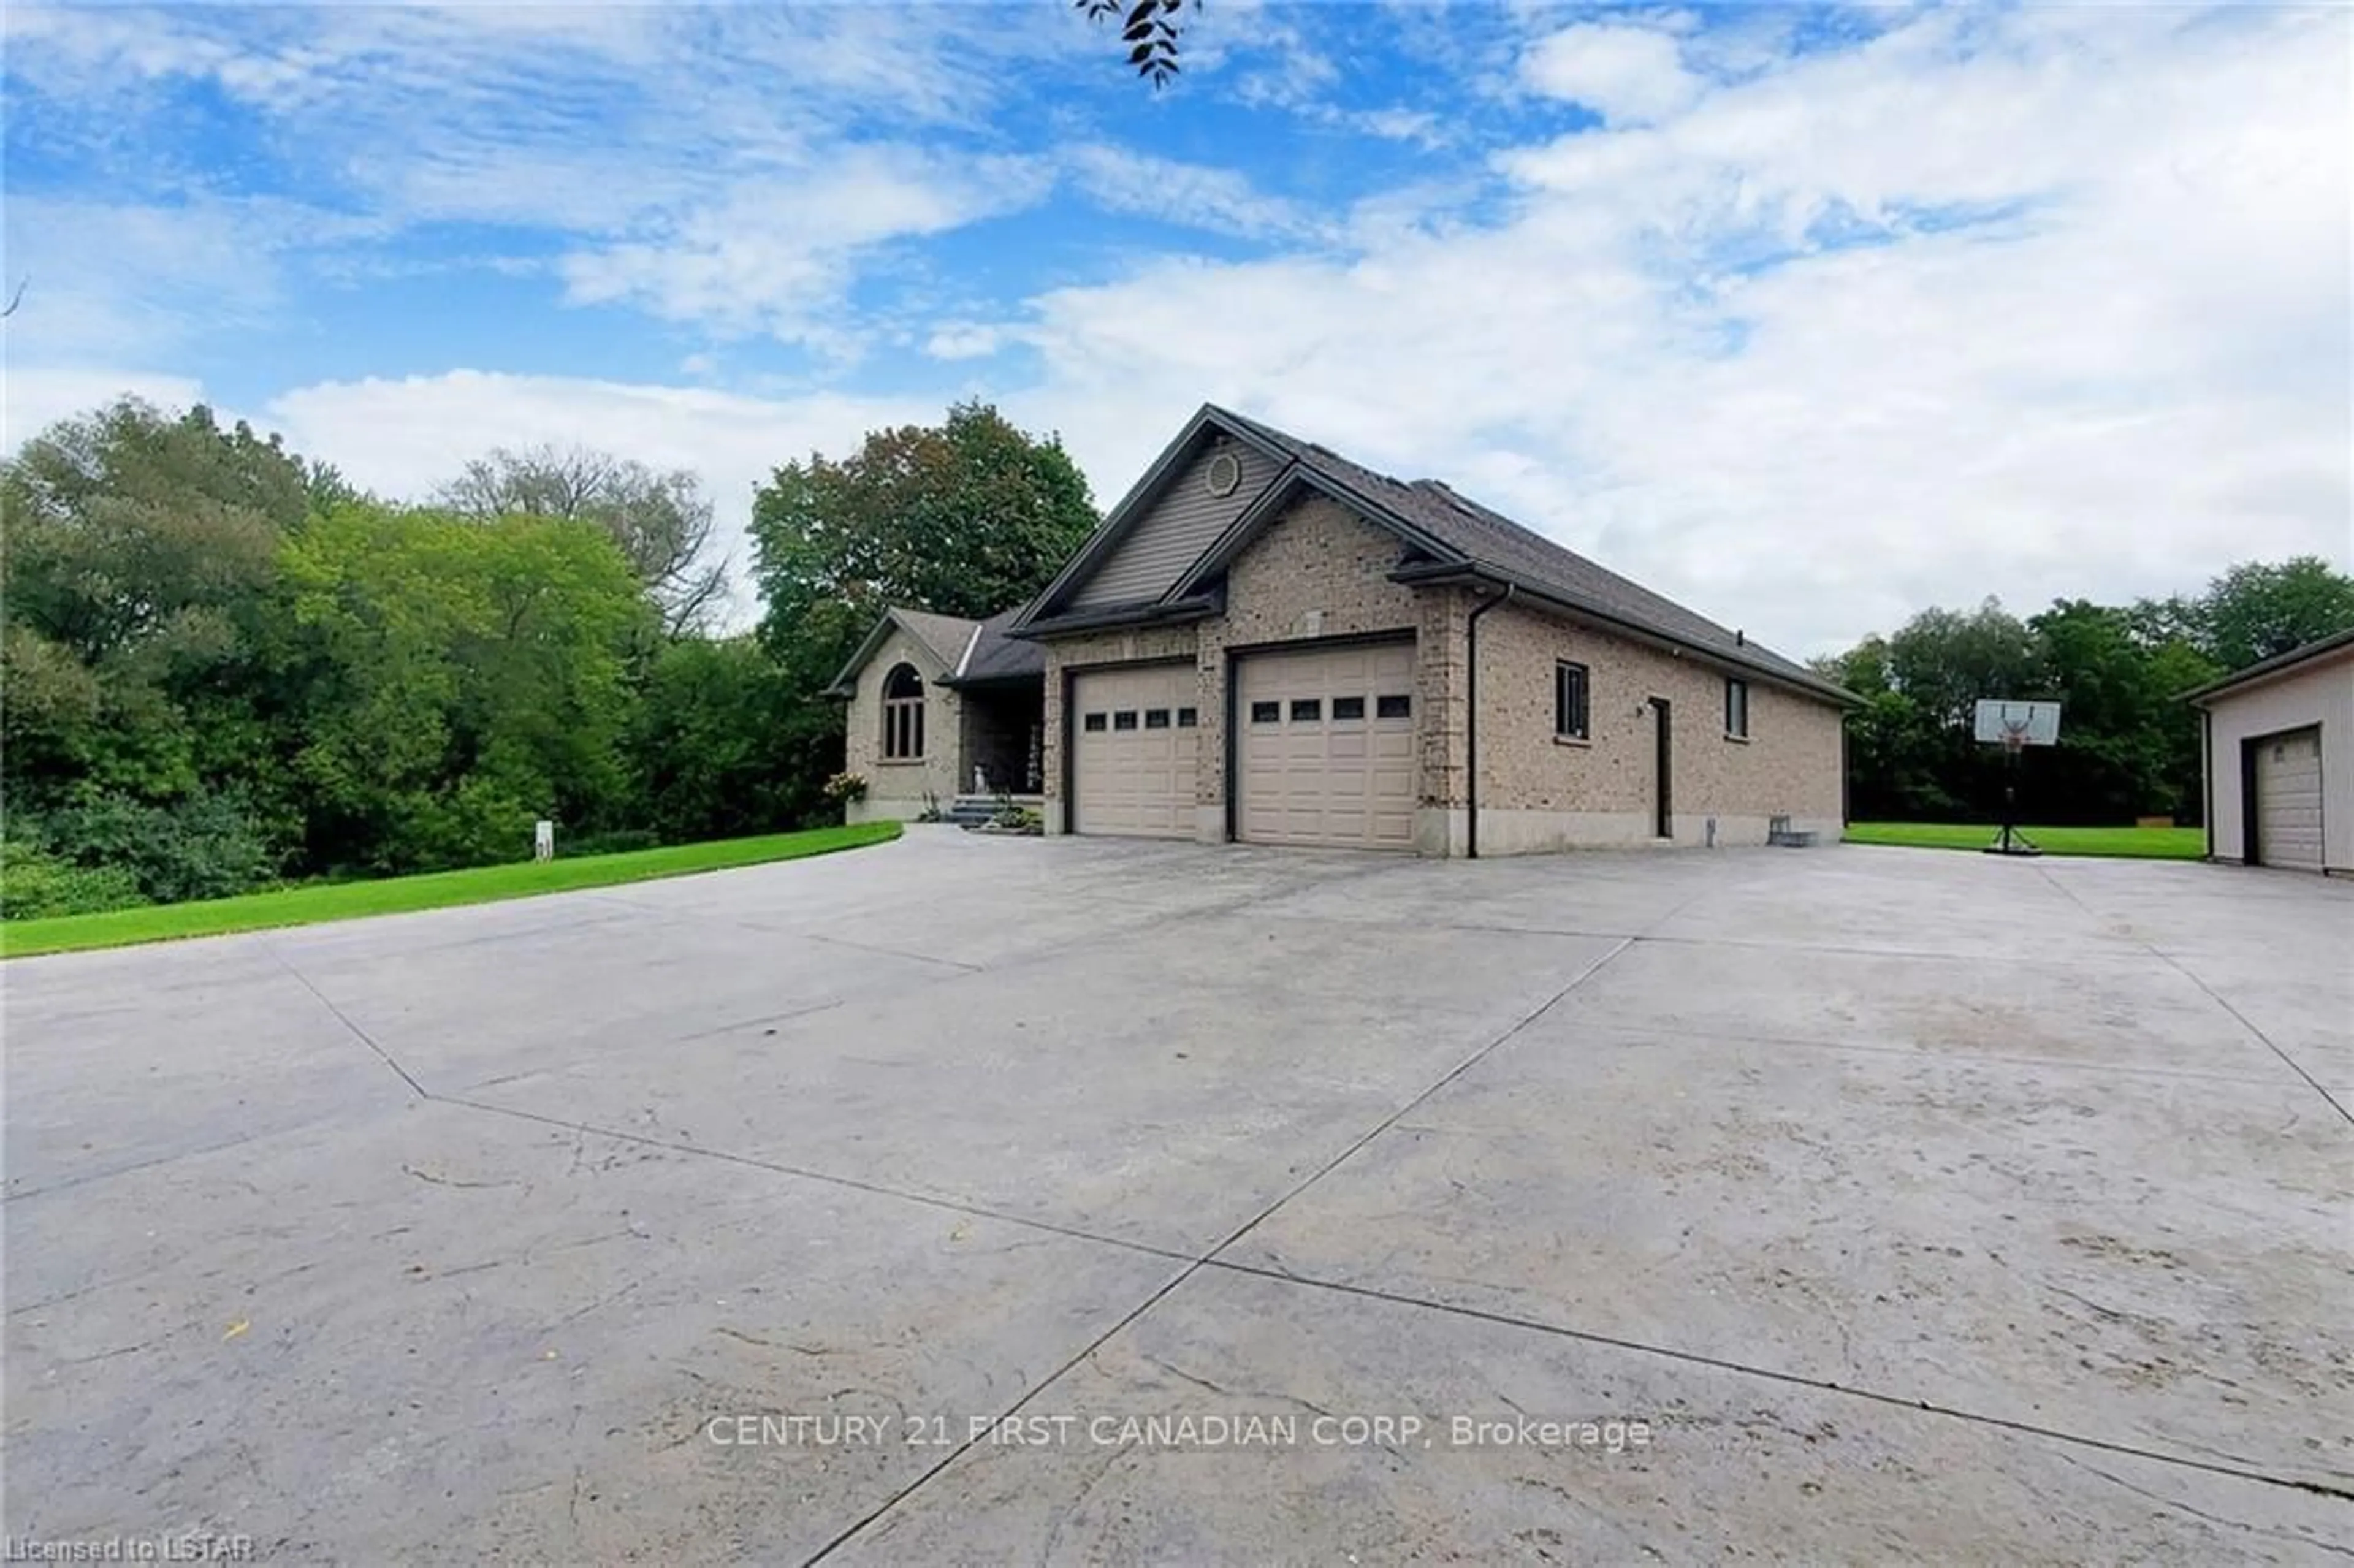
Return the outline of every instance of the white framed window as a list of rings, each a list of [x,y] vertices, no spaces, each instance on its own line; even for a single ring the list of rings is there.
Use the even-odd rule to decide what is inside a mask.
[[[1748,685],[1744,680],[1729,678],[1726,682],[1724,723],[1725,734],[1730,737],[1747,738],[1749,734]]]

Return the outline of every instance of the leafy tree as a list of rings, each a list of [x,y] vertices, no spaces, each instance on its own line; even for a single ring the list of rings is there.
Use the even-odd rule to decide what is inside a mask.
[[[699,629],[725,605],[728,580],[726,562],[710,560],[714,511],[696,477],[685,471],[656,471],[644,464],[587,449],[542,446],[521,450],[501,448],[470,462],[438,495],[441,506],[480,521],[513,515],[576,519],[593,523],[608,532],[660,609],[663,626],[673,636]]]
[[[1017,429],[991,406],[970,402],[955,406],[939,427],[906,427],[870,433],[859,452],[839,462],[818,456],[780,468],[756,493],[752,524],[757,575],[772,642],[792,632],[812,607],[829,601],[847,606],[862,622],[895,604],[978,619],[1022,602],[1040,589],[1098,522],[1084,478],[1055,437],[1036,440]]]
[[[1178,41],[1181,28],[1178,20],[1186,0],[1074,0],[1075,6],[1091,22],[1100,23],[1117,19],[1121,26],[1121,41],[1129,47],[1128,59],[1131,67],[1158,89],[1164,86],[1179,73]]]
[[[241,423],[225,430],[202,406],[175,418],[130,398],[40,433],[0,468],[0,559],[6,569],[0,640],[8,691],[0,771],[15,838],[41,837],[70,864],[106,862],[138,835],[101,828],[135,820],[217,849],[193,852],[224,874],[196,879],[210,890],[228,891],[236,875],[265,875],[282,853],[263,716],[271,700],[271,673],[261,654],[279,551],[304,524],[312,471],[305,462]],[[192,885],[156,862],[137,875],[152,889]],[[223,812],[252,813],[232,827]]]
[[[2354,627],[2354,577],[2335,569],[2322,557],[2307,556],[2275,564],[2239,563],[2211,581],[2190,612],[2197,641],[2207,656],[2226,670],[2236,670]]]
[[[649,672],[625,750],[642,798],[635,816],[666,842],[692,842],[788,829],[815,821],[819,805],[811,781],[777,738],[792,729],[797,701],[784,670],[754,638],[721,640],[685,639],[663,648]]]
[[[359,505],[318,519],[286,553],[292,641],[311,688],[293,768],[305,792],[313,862],[395,872],[512,857],[528,848],[532,821],[545,815],[578,829],[610,825],[627,797],[618,746],[631,712],[626,663],[652,616],[630,563],[603,531],[589,523],[521,516],[478,524],[442,514]]]
[[[1041,589],[1098,523],[1085,480],[1055,436],[1035,439],[1016,429],[992,407],[975,401],[954,406],[939,427],[908,427],[870,433],[857,454],[837,461],[819,455],[779,468],[755,496],[752,524],[757,580],[765,605],[760,641],[775,660],[792,699],[769,735],[795,800],[814,810],[822,780],[841,767],[841,710],[820,694],[885,608],[900,605],[978,620],[1023,602]]]

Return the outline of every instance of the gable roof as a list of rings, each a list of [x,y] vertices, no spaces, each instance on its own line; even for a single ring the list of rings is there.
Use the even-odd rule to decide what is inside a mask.
[[[1043,675],[1045,659],[1042,645],[1011,639],[1006,632],[1021,611],[1006,609],[982,622],[901,607],[888,607],[878,619],[875,625],[822,694],[840,698],[854,695],[856,677],[896,629],[907,632],[930,657],[937,666],[928,678],[936,684],[951,686]]]
[[[2183,694],[2181,700],[2203,705],[2215,697],[2226,695],[2243,686],[2270,678],[2341,650],[2354,648],[2354,627],[2265,659]]]
[[[1046,652],[1041,643],[1011,638],[1007,632],[1022,612],[1018,606],[982,621],[960,669],[943,683],[953,685],[968,685],[995,681],[1044,676]]]
[[[1855,703],[1855,695],[1794,662],[1563,546],[1434,480],[1401,481],[1274,428],[1213,405],[1204,405],[1070,565],[1023,613],[1013,630],[1016,636],[1065,624],[1204,614],[1215,608],[1215,581],[1231,561],[1301,493],[1317,491],[1400,535],[1408,546],[1408,562],[1394,575],[1400,582],[1484,582],[1655,641],[1691,651],[1827,700]],[[1099,563],[1124,528],[1140,518],[1207,426],[1257,446],[1284,467],[1227,531],[1156,601],[1108,614],[1063,618],[1054,614],[1094,563]]]
[[[937,681],[954,674],[980,629],[980,622],[911,609],[886,607],[874,627],[822,694],[845,698],[854,694],[856,677],[895,629],[905,631],[928,653],[937,667],[929,677]]]

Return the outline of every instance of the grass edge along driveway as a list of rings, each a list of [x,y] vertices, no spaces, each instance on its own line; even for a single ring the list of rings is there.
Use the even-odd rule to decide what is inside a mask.
[[[2016,830],[2049,855],[2197,860],[2206,853],[2204,829],[2197,827],[2141,828],[2024,827]],[[1999,827],[1960,824],[1860,822],[1848,825],[1844,837],[1849,843],[1981,851],[1995,841]]]
[[[14,958],[259,930],[490,902],[752,865],[867,846],[898,838],[902,829],[897,822],[877,822],[567,859],[505,864],[376,880],[307,885],[204,901],[0,923],[0,958]]]

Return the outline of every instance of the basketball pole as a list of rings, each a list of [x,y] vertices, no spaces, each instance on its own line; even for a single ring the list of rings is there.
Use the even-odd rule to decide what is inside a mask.
[[[1985,853],[2009,855],[2040,856],[2041,851],[2018,832],[2016,824],[2016,778],[2020,757],[2024,749],[2025,735],[2023,729],[2005,735],[2006,761],[2003,822],[1996,842],[1986,849]]]

